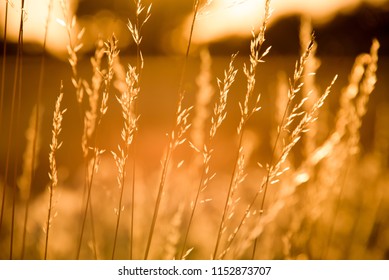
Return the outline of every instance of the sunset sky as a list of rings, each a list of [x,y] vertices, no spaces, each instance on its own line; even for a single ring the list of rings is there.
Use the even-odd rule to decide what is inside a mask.
[[[388,53],[388,46],[384,43],[389,41],[389,4],[389,0],[323,0],[317,1],[295,0],[273,0],[271,4],[273,12],[269,25],[269,36],[276,41],[288,40],[292,44],[282,44],[277,51],[283,53],[294,49],[291,39],[296,40],[296,34],[299,24],[299,16],[305,15],[311,18],[318,35],[318,42],[322,41],[323,52],[336,53],[338,48],[341,55],[349,52],[354,53],[364,51],[373,37],[377,37],[381,40],[382,52]],[[230,53],[243,37],[247,39],[253,26],[258,26],[262,18],[264,1],[250,0],[214,0],[202,5],[195,28],[194,39],[195,44],[211,44],[220,53]],[[113,31],[117,35],[121,48],[125,50],[131,40],[126,26],[128,18],[132,18],[134,13],[134,6],[132,2],[123,0],[109,1],[72,0],[67,2],[71,11],[77,15],[78,21],[78,30],[85,26],[84,51],[93,49],[97,36],[108,37]],[[144,43],[143,48],[146,53],[155,54],[177,53],[181,52],[185,43],[191,17],[192,1],[163,0],[165,1],[153,1],[152,16],[144,33]],[[26,43],[42,44],[48,10],[49,0],[26,1],[26,12],[24,39]],[[60,54],[64,53],[67,42],[66,30],[61,24],[65,20],[58,1],[54,1],[48,33],[48,50],[52,53]],[[13,1],[9,7],[8,22],[8,40],[15,42],[17,37],[20,18],[20,3]],[[4,19],[5,7],[5,1],[1,1],[0,5],[1,19]],[[0,20],[1,34],[3,34],[4,20]],[[152,0],[143,1],[147,6]]]

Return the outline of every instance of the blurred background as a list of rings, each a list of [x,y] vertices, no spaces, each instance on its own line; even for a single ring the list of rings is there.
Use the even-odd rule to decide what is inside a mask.
[[[319,45],[318,54],[341,55],[355,55],[364,51],[368,48],[373,37],[377,37],[381,43],[381,53],[389,54],[389,0],[319,0],[315,1],[295,0],[274,0],[271,5],[274,11],[270,23],[268,39],[273,45],[272,53],[279,54],[295,53],[298,48],[298,34],[300,18],[302,15],[312,19]],[[209,44],[212,53],[228,55],[232,52],[247,50],[247,44],[252,26],[257,27],[261,19],[264,0],[219,0],[207,1],[203,0],[194,35],[194,44]],[[95,0],[68,0],[69,9],[77,15],[79,28],[85,27],[84,52],[92,51],[97,37],[108,38],[114,30],[118,38],[122,52],[129,52],[130,37],[126,26],[128,18],[133,20],[134,12],[133,0]],[[193,1],[161,0],[153,3],[152,16],[143,33],[144,40],[142,46],[144,53],[152,55],[179,53],[184,49],[190,23]],[[45,23],[48,12],[48,0],[25,1],[25,33],[26,53],[38,53],[43,40]],[[54,6],[48,36],[48,49],[52,54],[63,57],[67,40],[66,30],[59,23],[64,18],[58,1],[54,1]],[[19,27],[20,1],[9,1],[8,34],[8,42],[16,41]],[[0,32],[3,33],[5,1],[0,2]],[[151,1],[145,0],[143,4],[148,5]]]
[[[389,0],[319,0],[315,1],[293,0],[273,0],[271,4],[272,14],[269,23],[265,46],[272,46],[265,69],[259,73],[264,102],[274,102],[272,94],[277,86],[277,80],[281,72],[290,77],[296,60],[301,50],[299,33],[302,17],[311,21],[318,45],[316,54],[321,62],[317,82],[323,90],[335,74],[339,74],[339,79],[335,86],[338,93],[332,96],[331,108],[336,110],[340,91],[346,84],[355,56],[368,51],[374,37],[380,41],[377,93],[372,98],[372,107],[388,101],[388,84],[384,81],[388,78],[389,32]],[[144,0],[143,4],[147,6],[152,3],[151,17],[142,30],[142,41],[141,48],[145,58],[143,94],[139,99],[143,125],[163,135],[169,129],[167,124],[174,116],[177,89],[193,11],[193,1],[163,0],[156,1]],[[258,28],[262,20],[264,1],[252,0],[203,0],[201,4],[195,26],[185,87],[192,102],[197,88],[195,81],[200,69],[199,51],[206,46],[213,58],[212,69],[212,81],[221,76],[231,54],[239,51],[238,68],[247,60],[252,28]],[[68,21],[73,13],[77,18],[75,33],[85,30],[82,40],[83,45],[79,52],[79,71],[86,78],[91,76],[90,58],[94,53],[98,38],[106,40],[115,32],[123,64],[133,63],[136,48],[127,27],[128,19],[135,21],[135,3],[129,0],[104,1],[71,0],[63,2],[68,6]],[[23,101],[21,105],[24,111],[24,131],[34,103],[39,79],[39,68],[46,21],[49,9],[49,0],[25,1],[23,44],[24,58],[23,80]],[[44,78],[44,105],[52,107],[60,81],[64,80],[67,106],[73,108],[75,100],[71,98],[74,91],[70,82],[71,70],[67,60],[68,35],[64,23],[66,19],[59,1],[54,0],[50,15],[47,38],[47,74]],[[7,35],[6,92],[12,92],[14,67],[20,17],[20,1],[8,1]],[[364,126],[366,130],[363,137],[367,145],[371,144],[375,118],[374,107],[367,117],[372,123]],[[6,0],[0,2],[0,23],[1,41],[4,37],[5,9]],[[77,113],[68,112],[69,123],[79,132],[82,128],[77,119]],[[239,73],[236,89],[244,85],[244,75]],[[239,114],[238,106],[231,106],[232,114]],[[10,105],[10,94],[5,94],[5,104]],[[237,104],[241,97],[236,93],[232,102]],[[78,147],[78,138],[69,138]],[[234,124],[228,127],[230,134],[234,132]],[[265,106],[264,114],[273,112]],[[3,41],[0,45],[2,54],[5,46]],[[48,121],[44,130],[50,132]],[[5,115],[10,106],[5,106]],[[51,109],[46,114],[51,115]]]

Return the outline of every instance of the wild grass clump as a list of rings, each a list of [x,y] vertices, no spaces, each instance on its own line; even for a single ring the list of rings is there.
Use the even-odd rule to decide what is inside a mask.
[[[175,79],[177,89],[169,93],[157,92],[152,96],[170,94],[175,96],[174,111],[166,111],[163,102],[157,105],[172,122],[165,139],[146,124],[148,85],[155,83],[156,71],[167,71],[170,65],[148,72],[148,62],[142,53],[142,33],[152,15],[152,5],[144,5],[141,0],[134,0],[134,19],[128,21],[128,34],[134,42],[134,57],[123,57],[119,49],[119,38],[114,34],[108,38],[96,38],[96,48],[89,63],[84,62],[82,55],[84,29],[78,27],[77,18],[69,13],[66,1],[60,1],[63,14],[62,24],[68,36],[67,49],[69,76],[60,78],[65,81],[55,102],[52,123],[46,125],[42,104],[46,96],[43,77],[52,75],[46,70],[45,49],[46,36],[51,24],[47,21],[37,94],[31,107],[35,107],[28,122],[23,160],[19,161],[18,148],[13,147],[23,129],[20,106],[26,98],[22,95],[23,17],[11,97],[12,111],[4,111],[6,101],[7,27],[5,23],[0,112],[0,128],[8,143],[1,142],[6,161],[1,178],[0,258],[43,259],[383,259],[387,257],[389,245],[386,235],[389,223],[385,216],[388,209],[387,166],[389,135],[385,126],[387,118],[385,107],[378,114],[372,151],[364,150],[362,143],[364,120],[370,109],[369,101],[377,83],[379,41],[373,40],[370,51],[357,57],[347,81],[334,71],[326,81],[315,74],[319,71],[319,60],[316,56],[316,36],[309,21],[303,18],[300,32],[301,52],[288,79],[279,80],[279,84],[262,82],[271,59],[271,42],[267,41],[267,31],[272,12],[270,0],[265,1],[262,22],[252,32],[247,58],[237,52],[223,62],[224,72],[212,68],[216,62],[205,46],[200,53],[200,71],[193,84],[190,70],[198,50],[192,50],[192,37],[199,16],[210,3],[194,0],[192,19],[180,73]],[[38,177],[39,170],[45,169],[45,180]],[[51,125],[51,138],[44,130]],[[158,153],[150,153],[156,147],[162,147]],[[71,164],[66,163],[66,153],[71,159]],[[161,157],[161,166],[154,167]]]

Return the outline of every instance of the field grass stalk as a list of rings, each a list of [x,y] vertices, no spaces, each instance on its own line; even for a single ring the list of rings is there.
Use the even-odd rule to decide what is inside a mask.
[[[213,140],[215,136],[218,129],[225,119],[226,117],[226,109],[228,93],[233,83],[234,83],[237,72],[235,69],[233,64],[237,54],[231,55],[231,60],[227,71],[225,71],[224,77],[223,81],[218,79],[219,94],[219,98],[218,102],[214,105],[213,115],[211,119],[211,125],[207,142],[209,142],[205,144],[201,153],[203,157],[203,165],[201,173],[199,185],[198,185],[195,197],[191,206],[191,210],[189,218],[188,225],[184,233],[184,236],[181,254],[180,255],[180,259],[182,259],[185,253],[188,238],[190,229],[192,225],[193,217],[199,202],[200,193],[206,188],[209,182],[214,176],[209,174],[209,166],[213,151]],[[198,152],[201,151],[192,144],[193,148]]]
[[[27,230],[27,224],[28,222],[31,196],[32,184],[35,176],[36,162],[37,143],[39,128],[39,117],[41,113],[41,103],[43,88],[43,82],[45,74],[46,47],[48,30],[53,4],[53,0],[50,0],[48,7],[48,15],[46,20],[44,36],[41,59],[40,64],[39,78],[37,95],[36,102],[35,120],[33,141],[31,161],[31,176],[29,182],[28,191],[26,201],[23,226],[22,243],[21,259],[24,259],[25,251],[25,246]]]
[[[61,104],[63,97],[63,85],[61,80],[60,93],[56,102],[53,120],[52,138],[50,146],[49,158],[50,170],[49,175],[50,181],[48,189],[49,193],[48,213],[47,214],[46,224],[44,228],[45,233],[44,254],[44,260],[48,259],[49,237],[50,233],[50,229],[52,225],[52,222],[56,215],[54,208],[54,204],[53,200],[55,191],[58,186],[58,174],[57,165],[56,154],[62,145],[62,142],[59,142],[59,136],[62,129],[61,127],[62,125],[63,115],[66,111],[66,109],[61,109]]]
[[[7,41],[8,21],[8,8],[9,4],[7,0],[5,3],[4,29],[3,32],[3,47],[2,68],[1,80],[0,99],[0,131],[2,130],[3,112],[4,103],[5,85],[5,77],[7,54]]]
[[[237,129],[238,137],[238,146],[227,194],[221,219],[217,233],[217,237],[212,259],[218,258],[218,251],[225,225],[225,221],[228,211],[230,198],[237,174],[239,160],[243,151],[243,136],[246,129],[246,126],[253,114],[261,109],[259,104],[261,96],[261,93],[254,97],[254,91],[256,83],[256,72],[258,64],[264,62],[264,58],[269,52],[271,47],[269,47],[261,53],[262,46],[265,41],[265,34],[267,26],[271,13],[270,5],[271,1],[267,0],[265,3],[264,12],[264,17],[257,35],[253,29],[252,34],[252,38],[250,44],[250,53],[249,58],[250,62],[249,66],[244,65],[243,71],[247,79],[247,91],[246,91],[244,103],[239,103],[241,114],[240,122]],[[250,104],[254,102],[254,104]]]
[[[135,26],[129,21],[128,28],[132,35],[134,41],[136,45],[136,67],[138,74],[137,83],[134,87],[140,88],[141,78],[144,66],[144,61],[140,45],[141,45],[141,37],[139,37],[142,33],[142,29],[145,23],[150,19],[151,13],[152,4],[149,5],[146,11],[145,17],[141,23],[140,14],[144,11],[145,7],[140,0],[134,0],[136,7],[136,15]],[[131,163],[131,179],[130,202],[130,228],[129,239],[130,244],[129,249],[129,258],[133,260],[134,234],[135,204],[135,186],[136,182],[137,148],[137,135],[138,131],[136,128],[133,133],[132,144],[130,145]],[[138,109],[137,102],[133,102],[133,115],[138,117]]]
[[[186,139],[182,139],[183,135],[189,127],[187,124],[187,119],[189,115],[190,108],[182,110],[182,103],[185,95],[185,91],[183,89],[184,80],[186,75],[186,71],[194,28],[199,8],[199,0],[194,0],[194,13],[190,30],[187,48],[186,51],[183,68],[182,69],[180,82],[178,92],[179,96],[177,108],[176,119],[176,127],[172,131],[169,138],[169,144],[164,158],[162,172],[155,205],[150,228],[147,241],[146,246],[144,257],[145,260],[148,259],[151,245],[154,234],[155,227],[158,216],[160,205],[168,171],[169,164],[172,156],[173,152],[177,146],[183,143]]]
[[[5,83],[5,76],[7,52],[7,41],[8,19],[8,8],[9,4],[6,0],[5,7],[5,19],[4,26],[3,47],[2,68],[1,84],[0,103],[0,131],[2,131],[3,127],[2,128],[3,110],[4,105]],[[6,194],[6,188],[7,184],[6,180],[4,180],[3,185],[2,197],[1,202],[0,223],[0,232],[1,232],[3,220],[4,211]]]

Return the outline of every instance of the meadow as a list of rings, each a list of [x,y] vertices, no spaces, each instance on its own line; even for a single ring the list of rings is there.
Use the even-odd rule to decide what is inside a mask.
[[[82,54],[83,30],[75,30],[77,18],[70,14],[65,1],[60,1],[63,12],[62,24],[69,34],[67,61],[60,61],[46,54],[43,42],[42,55],[28,56],[23,53],[23,32],[19,37],[16,54],[7,52],[4,32],[1,80],[0,141],[0,259],[387,259],[389,255],[389,191],[388,155],[389,147],[389,98],[385,95],[388,90],[389,59],[379,56],[380,41],[372,40],[370,49],[356,57],[317,57],[316,35],[309,21],[301,19],[300,52],[293,56],[272,55],[272,42],[266,39],[268,23],[271,19],[272,2],[267,0],[257,26],[245,51],[233,53],[228,57],[212,54],[206,46],[191,46],[191,32],[187,34],[186,51],[182,56],[143,56],[142,51],[142,35],[154,8],[135,0],[133,17],[128,21],[128,35],[132,40],[133,55],[122,55],[118,46],[121,37],[97,38],[95,52]],[[205,3],[195,0],[191,30],[196,28],[197,15]]]

